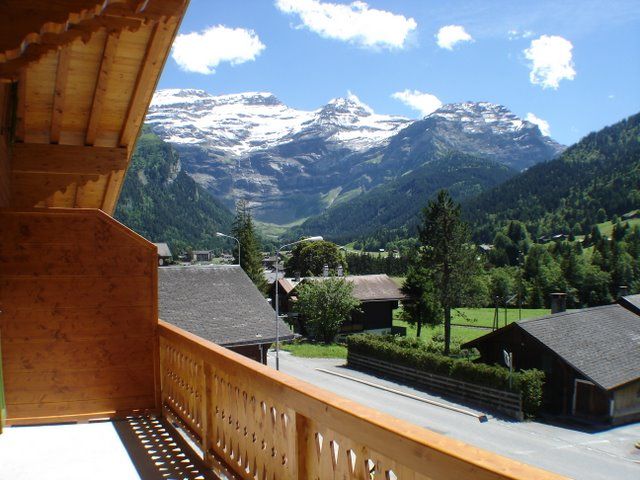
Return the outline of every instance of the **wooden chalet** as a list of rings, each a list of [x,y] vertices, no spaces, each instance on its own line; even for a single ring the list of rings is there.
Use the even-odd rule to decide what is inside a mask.
[[[373,274],[369,275],[355,275],[342,277],[353,286],[353,295],[360,303],[358,310],[353,312],[349,321],[341,327],[340,333],[355,333],[359,332],[378,333],[388,333],[392,332],[393,310],[397,309],[400,301],[407,299],[393,280],[385,274]],[[295,301],[297,297],[297,288],[300,283],[314,281],[322,281],[329,277],[305,277],[300,279],[288,278],[282,278],[278,279],[279,294],[278,298],[280,311],[291,316],[297,322],[298,318],[295,312]],[[270,294],[273,302],[275,302],[275,285],[273,283]],[[305,331],[302,323],[296,327],[301,331]]]
[[[173,445],[157,450],[147,448],[180,428],[202,452],[207,468],[241,479],[375,478],[426,479],[551,479],[557,476],[446,437],[357,404],[276,371],[159,319],[157,247],[112,218],[129,160],[159,75],[188,4],[186,0],[1,0],[0,13],[0,332],[7,425],[70,423],[95,419],[129,418],[140,441],[138,459],[161,451],[164,466],[155,478],[167,478],[187,458]],[[94,442],[95,463],[103,472],[113,467],[99,436],[76,443]],[[73,463],[84,461],[71,446],[68,462],[47,465],[48,472],[61,479]],[[9,471],[22,471],[42,461],[42,457],[28,450],[25,462]],[[13,457],[0,463],[0,478],[20,459]],[[36,438],[41,427],[21,431]],[[0,438],[15,438],[9,428]]]
[[[511,352],[515,369],[536,368],[545,372],[546,379],[543,391],[543,409],[549,413],[581,420],[618,424],[640,419],[640,294],[623,298],[616,304],[552,314],[544,317],[516,322],[464,344],[462,348],[475,348],[479,350],[482,362],[503,364],[504,351]]]

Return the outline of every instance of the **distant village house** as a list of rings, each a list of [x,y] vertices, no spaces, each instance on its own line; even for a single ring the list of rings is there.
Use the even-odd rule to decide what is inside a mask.
[[[358,332],[379,333],[390,333],[392,329],[393,311],[398,308],[399,302],[407,298],[392,279],[385,274],[378,274],[374,275],[344,276],[345,280],[353,284],[353,296],[361,302],[359,311],[353,311],[350,320],[343,324],[340,333],[354,333]],[[304,329],[303,324],[297,322],[295,313],[296,287],[303,282],[324,280],[328,277],[305,277],[301,279],[287,278],[279,278],[279,309],[283,314],[293,313],[294,323],[298,323],[298,328]],[[274,282],[271,289],[271,296],[274,307],[275,297]]]
[[[210,250],[198,250],[192,252],[192,261],[199,262],[208,262],[212,260],[212,253],[214,253]]]
[[[153,243],[157,247],[158,263],[159,266],[164,266],[169,264],[173,262],[173,256],[171,252],[167,243]]]

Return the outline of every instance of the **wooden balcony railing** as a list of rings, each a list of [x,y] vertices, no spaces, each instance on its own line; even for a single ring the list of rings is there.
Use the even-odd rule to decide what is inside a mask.
[[[180,418],[200,443],[207,461],[217,457],[240,478],[277,480],[288,479],[336,479],[379,480],[406,479],[557,479],[561,477],[468,445],[397,419],[383,413],[358,404],[269,368],[166,323],[159,321],[162,408]]]

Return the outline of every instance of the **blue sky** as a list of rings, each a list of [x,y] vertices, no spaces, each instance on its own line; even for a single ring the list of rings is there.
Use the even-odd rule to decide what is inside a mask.
[[[520,117],[533,119],[557,141],[570,145],[588,133],[640,111],[640,2],[636,0],[474,1],[374,0],[350,2],[309,0],[192,0],[158,88],[200,88],[217,95],[247,91],[270,91],[292,108],[311,110],[351,91],[377,112],[419,118],[442,103],[466,101],[489,101],[505,105]]]

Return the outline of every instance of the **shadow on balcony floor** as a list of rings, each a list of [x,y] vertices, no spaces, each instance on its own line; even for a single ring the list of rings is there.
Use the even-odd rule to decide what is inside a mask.
[[[120,439],[139,475],[141,480],[214,480],[218,478],[209,470],[182,437],[171,428],[165,419],[147,416],[137,416],[121,420],[114,421],[113,425]]]

